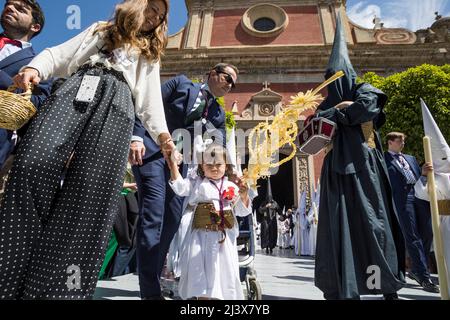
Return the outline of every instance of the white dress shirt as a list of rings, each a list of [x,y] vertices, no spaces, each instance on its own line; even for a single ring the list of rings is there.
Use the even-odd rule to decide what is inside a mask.
[[[15,45],[9,43],[5,44],[3,48],[0,51],[0,61],[4,60],[5,59],[11,55],[19,51],[27,48],[32,46],[32,44],[28,42],[18,40],[21,42],[22,46],[23,47],[19,47]]]

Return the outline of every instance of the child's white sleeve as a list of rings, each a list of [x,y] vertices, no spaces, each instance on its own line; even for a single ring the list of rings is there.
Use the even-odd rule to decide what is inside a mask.
[[[173,181],[169,181],[169,184],[174,192],[179,196],[187,196],[190,194],[191,188],[191,179],[188,178],[184,179],[180,176],[175,180]]]
[[[242,216],[240,217],[246,216],[252,213],[252,203],[253,202],[249,201],[249,206],[247,207],[245,206],[240,197],[239,198],[234,207],[234,214],[237,216]]]

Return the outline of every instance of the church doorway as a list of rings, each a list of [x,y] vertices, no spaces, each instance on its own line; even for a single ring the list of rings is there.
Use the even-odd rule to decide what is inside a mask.
[[[273,199],[278,203],[281,211],[285,206],[286,210],[294,205],[296,205],[294,201],[294,187],[293,166],[292,168],[293,159],[282,165],[278,168],[278,172],[270,177]],[[258,195],[253,201],[253,209],[257,210],[263,201],[265,201],[267,193],[267,179],[259,179],[258,182]],[[280,153],[280,160],[286,158],[286,156]],[[248,154],[246,157],[246,163],[248,163]],[[246,165],[243,165],[243,168],[246,168]]]

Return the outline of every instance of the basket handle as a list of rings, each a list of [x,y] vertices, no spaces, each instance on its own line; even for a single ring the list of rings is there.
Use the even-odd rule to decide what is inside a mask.
[[[25,92],[18,94],[29,100],[31,99],[33,87],[34,87],[32,83],[29,83],[28,88]],[[14,91],[19,88],[15,85],[12,85],[7,88],[8,93],[9,92],[14,92]]]

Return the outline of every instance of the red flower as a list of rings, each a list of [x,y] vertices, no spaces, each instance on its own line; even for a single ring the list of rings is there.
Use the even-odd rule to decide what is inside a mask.
[[[232,187],[228,187],[227,189],[223,191],[222,198],[225,200],[230,200],[230,201],[234,199],[235,195],[235,189]]]

